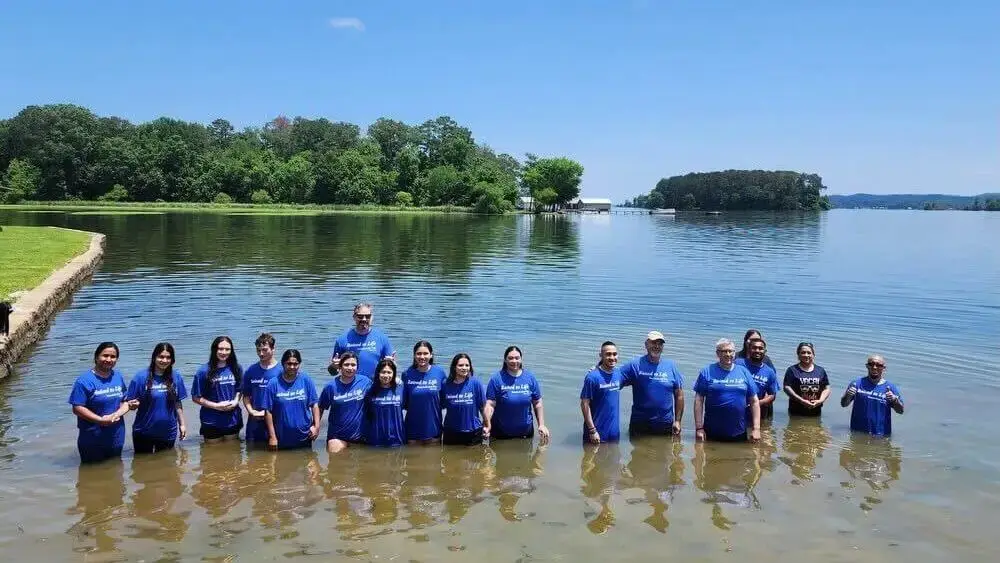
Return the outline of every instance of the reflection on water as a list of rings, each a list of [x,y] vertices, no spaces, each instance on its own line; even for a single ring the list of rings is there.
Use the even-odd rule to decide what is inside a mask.
[[[148,539],[172,543],[182,541],[188,531],[190,511],[179,508],[181,496],[186,492],[186,488],[182,483],[181,477],[187,467],[188,459],[187,451],[184,448],[135,457],[131,464],[131,479],[137,485],[130,499],[130,510],[138,520],[130,525],[131,531],[127,536],[138,539]]]
[[[711,521],[718,529],[729,530],[736,522],[723,510],[723,506],[760,510],[761,505],[755,491],[756,486],[762,475],[761,454],[760,448],[746,444],[716,443],[697,442],[694,447],[694,456],[692,462],[694,468],[695,486],[707,494],[703,497],[703,502],[710,504],[712,508]]]
[[[635,502],[647,501],[653,513],[642,521],[660,533],[665,533],[669,525],[667,514],[669,503],[673,501],[674,493],[685,485],[684,477],[683,442],[673,439],[668,440],[649,437],[631,438],[633,449],[621,483],[623,488],[639,488],[644,492],[644,498]]]
[[[900,478],[902,462],[902,450],[886,438],[878,438],[853,433],[841,449],[839,458],[841,467],[850,475],[851,481],[842,482],[841,486],[847,490],[857,490],[863,496],[859,507],[866,513],[882,502],[881,497],[882,493],[890,488],[891,484]]]
[[[611,500],[617,491],[617,486],[622,475],[622,461],[619,443],[603,443],[595,445],[590,444],[584,445],[580,464],[581,494],[591,501],[585,514],[587,528],[594,534],[603,534],[616,523]],[[596,502],[598,509],[592,509]]]
[[[80,515],[79,519],[68,531],[74,538],[74,551],[80,553],[106,553],[115,551],[120,540],[113,528],[116,520],[122,517],[127,509],[124,500],[125,493],[124,464],[120,459],[103,463],[83,465],[79,467],[76,486],[77,502],[67,513],[71,515]]]
[[[518,513],[517,504],[520,499],[535,492],[538,479],[544,475],[544,461],[546,446],[535,446],[531,440],[499,440],[490,443],[495,455],[494,477],[491,488],[498,501],[500,514],[506,521],[511,522],[533,517],[534,514]]]
[[[794,477],[792,484],[803,484],[812,480],[822,478],[822,475],[815,472],[817,465],[817,458],[822,457],[823,452],[830,444],[831,438],[830,433],[819,417],[795,417],[789,419],[788,423],[783,430],[783,445],[784,453],[779,458],[781,462],[788,466]]]

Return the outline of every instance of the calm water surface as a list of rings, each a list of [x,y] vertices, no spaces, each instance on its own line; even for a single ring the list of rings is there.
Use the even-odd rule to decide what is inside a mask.
[[[812,215],[505,217],[335,215],[314,217],[192,214],[112,216],[0,211],[0,224],[59,225],[108,233],[106,262],[0,388],[0,550],[4,560],[278,560],[303,558],[396,561],[550,561],[676,558],[688,560],[971,561],[995,558],[993,519],[1000,509],[1000,381],[997,351],[1000,332],[1000,213],[843,211]],[[376,323],[389,333],[404,362],[418,338],[434,342],[439,362],[467,350],[481,376],[499,367],[503,347],[516,342],[541,380],[552,445],[505,443],[483,448],[412,448],[392,452],[355,449],[331,460],[318,444],[313,453],[246,451],[235,443],[205,446],[197,435],[197,408],[188,403],[189,438],[175,452],[134,459],[127,443],[123,461],[78,468],[75,422],[65,401],[74,377],[89,366],[96,342],[111,338],[123,347],[119,366],[129,376],[146,364],[155,342],[168,339],[178,348],[178,367],[189,380],[215,334],[231,334],[244,366],[254,360],[252,341],[261,329],[275,333],[279,348],[298,347],[318,386],[329,380],[324,368],[334,337],[349,326],[351,305],[362,298],[376,302]],[[714,340],[723,336],[738,340],[748,326],[762,327],[779,372],[794,361],[794,345],[812,340],[835,389],[820,421],[788,421],[783,396],[760,445],[694,445],[690,388],[700,367],[714,360]],[[645,331],[655,328],[668,333],[667,351],[684,372],[690,400],[683,437],[580,447],[579,387],[603,339],[616,340],[625,357],[640,354]],[[907,414],[896,418],[891,442],[850,436],[848,412],[836,400],[873,350],[887,355],[889,378],[902,386]]]

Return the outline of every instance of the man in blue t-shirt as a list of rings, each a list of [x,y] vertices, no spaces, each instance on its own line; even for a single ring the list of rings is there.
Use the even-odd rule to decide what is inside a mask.
[[[629,433],[634,436],[643,435],[679,435],[684,408],[683,377],[673,360],[661,357],[666,339],[660,331],[650,331],[645,342],[646,354],[633,360],[621,368],[624,386],[632,386],[633,402],[629,426]]]
[[[357,374],[376,381],[374,371],[379,361],[384,358],[395,360],[395,352],[387,336],[377,328],[373,327],[373,306],[365,301],[354,306],[353,316],[355,325],[336,340],[328,370],[331,375],[336,375],[339,369],[340,355],[348,350],[358,355],[358,365]]]
[[[586,375],[580,396],[582,413],[584,421],[583,434],[583,443],[617,442],[620,437],[619,401],[622,378],[621,370],[616,367],[618,359],[617,346],[609,340],[601,345],[599,364]]]
[[[773,403],[779,389],[779,385],[775,369],[766,362],[766,342],[761,338],[751,338],[747,343],[748,353],[746,358],[736,358],[735,363],[744,367],[750,372],[758,389],[757,395],[759,400],[761,421],[773,419]]]
[[[749,428],[749,439],[753,442],[760,441],[760,414],[756,383],[748,370],[742,366],[735,364],[735,347],[732,341],[721,338],[716,344],[716,354],[718,361],[702,369],[694,385],[696,395],[694,413],[696,432],[696,441],[747,441]]]
[[[878,436],[891,436],[891,418],[892,410],[901,415],[904,411],[903,399],[897,386],[882,377],[887,364],[882,356],[875,354],[867,358],[866,366],[868,371],[867,377],[859,378],[850,383],[841,400],[842,407],[846,407],[853,402],[851,417],[851,430]]]

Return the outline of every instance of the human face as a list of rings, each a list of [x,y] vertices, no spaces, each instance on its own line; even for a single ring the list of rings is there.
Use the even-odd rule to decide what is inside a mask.
[[[168,350],[164,349],[157,356],[155,360],[155,367],[158,372],[164,372],[173,365],[173,357]]]
[[[750,340],[757,338],[762,338],[762,336],[759,332],[753,331],[745,338],[744,343],[744,347],[745,347],[749,344]]]
[[[464,380],[464,379],[468,377],[471,370],[471,364],[467,358],[460,358],[456,364],[455,371],[456,377]]]
[[[611,369],[617,364],[618,358],[618,352],[616,346],[611,345],[607,345],[601,348],[600,357],[602,365],[605,369]]]
[[[414,362],[419,369],[423,370],[429,367],[432,356],[431,351],[425,345],[417,348],[414,354]]]
[[[224,340],[218,343],[216,354],[216,358],[219,363],[223,363],[227,362],[232,353],[232,346],[228,341]]]
[[[119,355],[113,347],[108,347],[101,350],[98,354],[95,363],[96,367],[101,371],[111,371],[115,366]]]
[[[505,358],[506,369],[508,373],[517,373],[522,368],[522,358],[521,353],[517,350],[511,350]]]
[[[879,356],[873,356],[868,358],[866,365],[868,371],[868,375],[871,379],[876,380],[881,379],[882,376],[886,367],[885,360]]]
[[[729,344],[725,344],[716,348],[716,354],[720,364],[724,367],[732,366],[735,356],[735,349],[733,345]]]
[[[351,357],[340,362],[339,370],[340,374],[343,379],[351,379],[356,376],[358,364],[356,358]]]
[[[812,348],[808,346],[801,346],[797,352],[798,359],[801,365],[806,366],[812,365],[814,360],[814,353]]]
[[[286,376],[290,379],[294,379],[296,377],[300,367],[300,363],[298,359],[294,356],[290,356],[283,364],[284,371]]]
[[[267,343],[263,343],[255,348],[259,359],[262,364],[266,364],[270,363],[273,358],[274,349]]]
[[[393,381],[395,377],[395,375],[391,367],[385,365],[381,370],[378,375],[379,383],[381,386],[386,388],[391,387]]]
[[[766,352],[766,345],[760,341],[756,341],[749,344],[749,359],[756,364],[762,362]]]
[[[360,307],[353,313],[356,331],[360,333],[366,333],[371,328],[373,317],[372,311],[370,307]]]
[[[664,341],[660,340],[649,340],[647,339],[645,343],[645,348],[648,354],[651,358],[655,360],[659,358],[663,352],[664,346]]]

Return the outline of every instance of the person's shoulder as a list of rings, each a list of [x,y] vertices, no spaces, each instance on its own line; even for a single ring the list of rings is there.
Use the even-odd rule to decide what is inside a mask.
[[[203,377],[207,375],[209,371],[209,365],[206,363],[200,365],[197,369],[195,373],[195,377]]]
[[[96,381],[96,377],[91,369],[88,369],[78,374],[73,384],[80,385],[92,385]]]
[[[435,364],[431,366],[437,376],[442,379],[447,379],[448,375],[447,370],[442,366]]]
[[[133,376],[132,381],[139,382],[144,382],[149,372],[148,368],[144,368],[137,370]],[[174,369],[174,373],[175,380],[177,375],[177,371]]]
[[[744,357],[738,357],[734,360],[734,364],[740,366],[747,367],[748,363],[748,360]]]

